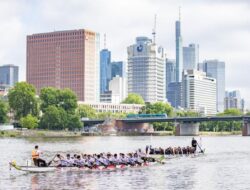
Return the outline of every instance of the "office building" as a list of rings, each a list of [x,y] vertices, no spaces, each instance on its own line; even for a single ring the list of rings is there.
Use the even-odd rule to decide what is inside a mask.
[[[84,105],[88,105],[94,109],[98,112],[103,112],[120,113],[138,113],[144,106],[145,105],[135,104],[122,104],[104,103],[93,103],[83,102],[79,101],[78,103],[79,105],[83,104]]]
[[[225,110],[234,108],[237,109],[242,110],[240,111],[244,112],[245,103],[244,99],[241,98],[241,95],[239,90],[234,90],[236,91],[226,91],[225,96],[224,102],[225,106]]]
[[[199,69],[203,71],[204,72],[206,72],[208,77],[211,77],[216,79],[217,89],[217,112],[222,112],[224,111],[224,107],[225,89],[225,62],[220,61],[216,60],[205,60],[203,63],[199,64]]]
[[[199,45],[197,44],[189,44],[189,46],[187,47],[183,47],[183,69],[186,70],[197,70],[199,61]]]
[[[99,35],[98,33],[83,29],[77,30],[59,31],[46,33],[34,34],[27,36],[27,82],[34,85],[39,93],[41,88],[46,87],[55,87],[60,89],[69,88],[75,92],[79,100],[91,102],[99,101],[100,81],[99,66],[100,68],[99,53]]]
[[[111,79],[111,52],[107,49],[102,49],[100,53],[100,93],[104,93],[104,92],[108,91],[108,86],[109,82]]]
[[[127,96],[127,83],[126,78],[121,77],[119,76],[115,76],[109,83],[109,88],[107,92],[101,93],[100,100],[102,102],[118,104],[122,102]]]
[[[166,60],[166,94],[168,91],[168,86],[171,82],[172,83],[176,81],[176,64],[175,60],[167,59]],[[167,98],[167,93],[166,96]]]
[[[150,102],[165,101],[166,97],[165,84],[166,80],[165,79],[165,75],[166,69],[165,71],[166,62],[165,64],[166,57],[165,50],[161,47],[157,46],[152,40],[146,37],[136,37],[136,43],[132,45],[127,48],[128,54],[128,93],[136,93],[142,96],[145,102]]]
[[[116,62],[111,62],[111,78],[116,77],[114,76],[126,77],[126,63],[122,61],[114,61]]]
[[[177,109],[181,108],[182,104],[181,106],[182,98],[182,83],[180,82],[171,82],[173,83],[169,83],[168,87],[167,96],[167,100],[171,105],[173,107]]]
[[[175,26],[176,43],[176,82],[181,82],[182,80],[183,64],[183,49],[182,44],[181,27],[181,23],[179,18],[179,21],[176,21]]]
[[[202,114],[203,115],[214,115],[217,113],[216,110],[216,79],[206,76],[206,73],[202,72],[203,71],[192,70],[188,70],[183,73],[182,92],[183,96],[182,107],[188,110],[198,112]]]
[[[13,65],[9,64],[10,65],[6,65],[0,66],[0,84],[2,85],[6,85],[10,87],[12,87],[18,82],[18,78],[19,70],[18,66]]]

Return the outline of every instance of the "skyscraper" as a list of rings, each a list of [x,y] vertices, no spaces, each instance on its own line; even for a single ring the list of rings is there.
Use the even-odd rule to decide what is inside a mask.
[[[182,91],[183,95],[182,107],[192,111],[195,111],[200,113],[204,115],[215,115],[216,113],[216,79],[209,77],[207,77],[205,72],[194,70],[186,70],[188,71],[184,71],[183,78],[182,87],[183,87]]]
[[[152,40],[146,37],[136,37],[136,43],[132,45],[127,48],[128,56],[128,93],[136,93],[141,95],[146,102],[150,102],[165,101],[166,94],[165,89],[165,81],[166,83],[165,76],[165,70],[166,62],[165,64],[166,57],[165,50],[161,47],[152,42]]]
[[[182,44],[181,27],[181,23],[179,18],[179,21],[176,21],[175,26],[176,42],[176,82],[181,82],[182,80],[183,63],[183,49]]]
[[[197,44],[189,44],[189,46],[187,47],[183,47],[183,69],[186,70],[191,70],[195,69],[197,70],[199,59],[199,45]]]
[[[241,110],[243,113],[244,111],[244,106],[245,102],[244,99],[241,98],[241,95],[239,90],[234,90],[236,91],[226,91],[225,94],[224,105],[225,103],[225,110],[233,108]]]
[[[41,88],[52,86],[60,89],[69,88],[75,92],[79,100],[89,102],[94,102],[99,101],[100,79],[99,69],[100,65],[99,58],[99,34],[85,29],[81,29],[77,30],[59,31],[46,33],[34,34],[27,36],[27,81],[35,86],[39,94]]]
[[[167,59],[166,60],[166,93],[168,90],[168,86],[171,82],[172,83],[176,81],[176,64],[175,60]]]
[[[102,49],[100,53],[100,93],[104,93],[104,92],[108,91],[108,86],[109,82],[111,79],[111,52],[107,49]]]
[[[216,60],[206,60],[201,64],[199,65],[199,69],[201,69],[205,72],[206,72],[208,77],[212,77],[216,79],[217,83],[217,110],[218,112],[222,112],[224,111],[224,107],[225,89],[225,62],[220,61]]]
[[[111,62],[111,78],[112,78],[118,75],[118,76],[122,77],[126,77],[126,63],[122,61],[118,61],[114,62]]]
[[[177,109],[181,107],[182,105],[181,106],[182,98],[182,83],[180,82],[171,82],[170,84],[169,82],[167,93],[167,100],[171,105],[173,107]]]
[[[10,87],[14,86],[17,81],[18,83],[18,76],[19,70],[18,66],[12,65],[8,64],[10,65],[6,65],[0,66],[0,84],[9,86]]]

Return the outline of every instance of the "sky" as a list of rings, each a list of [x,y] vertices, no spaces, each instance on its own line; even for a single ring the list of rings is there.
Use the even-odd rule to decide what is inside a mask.
[[[0,65],[9,64],[14,64],[20,67],[19,81],[26,81],[26,36],[30,34],[62,30],[77,29],[88,29],[100,33],[101,37],[101,49],[104,46],[103,37],[106,33],[106,47],[112,51],[112,60],[117,61],[122,60],[126,61],[127,57],[127,47],[135,42],[136,36],[146,36],[151,37],[152,29],[154,25],[154,15],[157,14],[156,35],[156,43],[166,48],[168,58],[175,58],[175,22],[179,16],[179,7],[181,7],[181,14],[183,45],[186,46],[190,43],[197,43],[200,47],[200,61],[211,59],[218,59],[226,62],[226,90],[240,90],[242,96],[245,100],[248,108],[250,108],[250,15],[250,0],[135,0],[31,0],[0,0]]]

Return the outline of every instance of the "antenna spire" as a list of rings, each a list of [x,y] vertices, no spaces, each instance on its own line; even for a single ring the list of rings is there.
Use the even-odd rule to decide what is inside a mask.
[[[181,6],[179,6],[179,21],[181,21]]]
[[[155,13],[154,20],[154,27],[152,31],[153,38],[153,42],[155,45],[156,37],[156,20],[157,16]]]
[[[106,49],[106,33],[104,33],[104,49]]]

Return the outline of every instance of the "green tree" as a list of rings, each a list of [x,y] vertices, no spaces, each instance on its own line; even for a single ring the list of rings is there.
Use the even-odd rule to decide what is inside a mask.
[[[222,113],[218,114],[218,116],[238,116],[243,115],[241,111],[239,109],[231,108],[233,109],[228,109],[226,110]]]
[[[49,106],[45,111],[45,112],[42,116],[41,120],[40,121],[39,127],[43,129],[56,130],[61,130],[66,128],[67,124],[67,114],[64,109],[56,107],[57,106]]]
[[[148,114],[167,114],[168,117],[172,117],[173,115],[173,108],[167,103],[161,102],[157,102],[152,104],[150,103],[146,103],[145,108],[144,106],[141,112],[141,113]],[[168,130],[172,131],[174,127],[175,126],[171,123],[161,122],[163,123],[158,122],[154,122],[153,125],[155,130]]]
[[[48,87],[41,89],[40,97],[41,101],[41,109],[43,112],[50,106],[54,106],[63,108],[67,113],[71,113],[72,114],[74,113],[76,108],[77,108],[77,98],[75,94],[72,90],[68,89],[65,89],[61,90],[51,87]]]
[[[38,121],[37,117],[35,117],[30,114],[28,114],[28,115],[20,119],[20,123],[23,128],[34,129],[38,127]]]
[[[142,97],[138,94],[134,93],[131,93],[127,95],[129,96],[121,103],[130,104],[145,104],[145,103]]]
[[[7,114],[8,112],[8,104],[2,100],[0,100],[0,123],[6,123],[8,120]]]
[[[88,105],[79,105],[77,109],[76,108],[76,112],[80,117],[81,118],[85,117],[86,118],[90,118],[92,119],[97,117],[96,112],[93,108]]]
[[[59,97],[60,91],[58,89],[51,87],[44,87],[46,88],[42,88],[40,92],[41,105],[41,109],[44,113],[45,111],[48,107],[53,105],[54,106],[58,106],[59,102]]]
[[[28,115],[28,114],[32,114],[33,116],[37,116],[39,112],[38,109],[38,99],[36,98],[36,94],[34,86],[25,82],[19,82],[9,91],[8,96],[9,104],[10,108],[14,111],[15,117],[17,119],[19,119]]]
[[[75,114],[71,115],[73,114],[68,114],[67,117],[67,121],[66,128],[69,130],[82,129],[80,128],[84,125],[83,124],[80,120],[80,119],[79,115]]]

